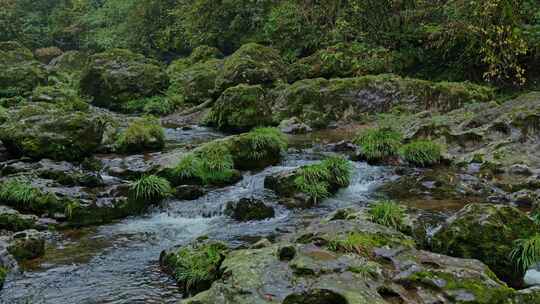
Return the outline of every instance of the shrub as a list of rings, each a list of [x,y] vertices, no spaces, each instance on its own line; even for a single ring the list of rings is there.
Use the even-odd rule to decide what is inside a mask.
[[[514,246],[513,250],[511,252],[510,257],[516,266],[517,270],[524,272],[531,266],[539,262],[540,262],[540,233],[537,233],[528,238],[516,240]]]
[[[165,136],[163,128],[160,125],[157,119],[150,117],[144,117],[136,120],[129,124],[128,128],[122,133],[116,143],[118,150],[124,152],[138,152],[148,150],[158,150],[164,147],[165,141]]]
[[[361,152],[368,161],[381,161],[389,157],[397,155],[401,144],[402,137],[400,133],[387,128],[379,128],[375,129],[369,129],[361,133],[354,142],[361,147]]]
[[[377,202],[369,207],[369,213],[371,221],[389,227],[399,230],[402,228],[405,215],[404,209],[397,203],[393,201],[386,200],[384,201]]]
[[[210,287],[211,283],[219,278],[220,273],[219,268],[223,260],[225,251],[227,250],[227,246],[221,243],[209,243],[207,244],[199,245],[193,248],[187,247],[180,249],[174,257],[174,276],[183,289],[183,291],[189,295],[197,293]]]
[[[428,166],[436,164],[440,162],[441,158],[442,149],[440,145],[434,142],[426,140],[422,140],[418,141],[415,141],[405,145],[400,149],[400,156],[405,160],[412,164],[420,166]]]
[[[154,203],[158,202],[169,196],[173,192],[170,183],[166,179],[153,175],[148,176],[144,176],[140,178],[131,184],[129,190],[129,197],[136,201],[143,201],[147,202]]]

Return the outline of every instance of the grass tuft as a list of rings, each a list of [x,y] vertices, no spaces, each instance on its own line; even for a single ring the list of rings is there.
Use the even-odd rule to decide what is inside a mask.
[[[400,156],[405,160],[412,164],[424,167],[433,165],[439,163],[442,157],[442,149],[440,145],[432,141],[426,140],[418,140],[405,145],[400,149]]]
[[[399,230],[402,228],[405,215],[404,208],[394,201],[384,200],[385,201],[380,201],[370,206],[368,212],[370,216],[371,221],[392,228]]]
[[[272,155],[286,150],[288,145],[287,138],[281,131],[276,128],[267,127],[265,128],[257,128],[244,135],[244,139],[247,146],[244,151],[240,151],[246,159],[257,161],[258,160],[266,159],[274,156]]]
[[[135,181],[131,183],[129,191],[129,197],[136,201],[143,201],[147,202],[154,203],[158,202],[169,196],[173,192],[170,183],[166,179],[153,175],[148,176],[144,176]]]
[[[148,150],[157,150],[163,148],[165,141],[165,133],[158,120],[155,118],[149,116],[145,117],[139,118],[129,124],[128,128],[123,132],[117,141],[116,144],[119,151],[128,152],[138,152]]]
[[[511,252],[510,257],[519,271],[524,272],[531,266],[532,266],[540,261],[540,233],[537,233],[528,238],[520,239],[515,241],[513,250]]]
[[[401,143],[402,137],[400,133],[388,128],[376,128],[374,129],[369,129],[364,131],[358,135],[354,142],[356,144],[361,147],[361,152],[368,161],[381,161],[389,157],[396,156],[398,153]]]

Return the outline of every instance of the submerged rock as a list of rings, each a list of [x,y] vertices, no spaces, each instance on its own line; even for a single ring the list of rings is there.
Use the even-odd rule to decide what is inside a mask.
[[[527,215],[514,207],[502,205],[484,204],[470,204],[448,219],[432,237],[432,247],[435,251],[453,256],[467,258],[475,258],[485,263],[501,278],[508,282],[517,283],[521,280],[520,274],[516,271],[515,266],[509,258],[515,240],[526,238],[537,231],[537,227]]]
[[[225,215],[229,216],[236,220],[241,221],[245,221],[262,220],[274,217],[274,209],[270,206],[266,205],[263,201],[257,199],[251,198],[243,198],[236,202],[228,202],[225,207]]]
[[[37,258],[43,255],[45,251],[45,240],[42,234],[35,230],[26,230],[13,234],[11,243],[8,247],[8,251],[12,254],[15,259],[19,261],[29,260]]]
[[[107,108],[114,110],[122,110],[123,104],[129,101],[159,94],[168,87],[168,78],[165,72],[157,61],[146,58],[142,55],[133,53],[129,50],[117,49],[113,49],[106,52],[97,54],[92,56],[88,66],[83,73],[81,77],[80,85],[82,93],[91,97],[94,105]]]

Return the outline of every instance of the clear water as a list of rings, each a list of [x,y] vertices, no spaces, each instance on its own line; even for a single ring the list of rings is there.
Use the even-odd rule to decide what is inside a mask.
[[[46,256],[33,264],[27,265],[24,273],[10,274],[0,295],[0,303],[12,304],[25,303],[67,304],[76,303],[92,304],[177,303],[182,297],[173,281],[159,270],[158,259],[161,251],[170,247],[187,243],[203,235],[226,241],[233,246],[239,246],[250,240],[271,236],[293,229],[307,219],[324,215],[336,209],[353,205],[366,204],[375,187],[392,175],[384,168],[356,162],[352,184],[332,198],[323,202],[318,208],[300,211],[288,210],[278,205],[275,196],[263,187],[264,177],[271,173],[292,168],[312,162],[318,155],[307,153],[289,154],[283,164],[252,174],[246,174],[243,180],[232,186],[214,191],[194,201],[170,201],[142,216],[129,218],[113,224],[81,230],[58,233],[51,238]],[[223,206],[229,201],[252,196],[259,197],[276,208],[276,217],[265,221],[238,223],[222,215]]]

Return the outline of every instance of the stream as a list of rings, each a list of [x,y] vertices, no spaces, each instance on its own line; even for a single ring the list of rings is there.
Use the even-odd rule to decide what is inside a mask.
[[[0,303],[13,304],[39,303],[56,304],[84,303],[91,304],[177,303],[182,297],[173,280],[159,270],[158,259],[161,251],[174,246],[185,244],[201,236],[222,240],[235,247],[251,243],[263,237],[272,238],[306,224],[310,218],[320,217],[340,208],[365,205],[381,183],[395,177],[390,168],[372,166],[361,162],[354,163],[354,173],[350,186],[341,190],[333,197],[324,201],[316,208],[308,210],[288,210],[277,204],[277,199],[272,192],[264,189],[264,178],[269,174],[307,164],[322,158],[323,154],[307,149],[292,149],[279,165],[267,168],[261,172],[245,173],[243,179],[234,185],[212,191],[197,200],[189,201],[169,200],[143,215],[129,218],[104,226],[57,232],[52,232],[47,243],[47,251],[45,257],[23,266],[24,272],[9,275],[0,297]],[[226,202],[243,197],[258,197],[274,207],[277,213],[274,218],[263,221],[240,223],[223,216],[222,211]],[[196,128],[189,131],[167,130],[170,146],[184,144],[188,141],[199,143],[223,136],[203,128]]]

